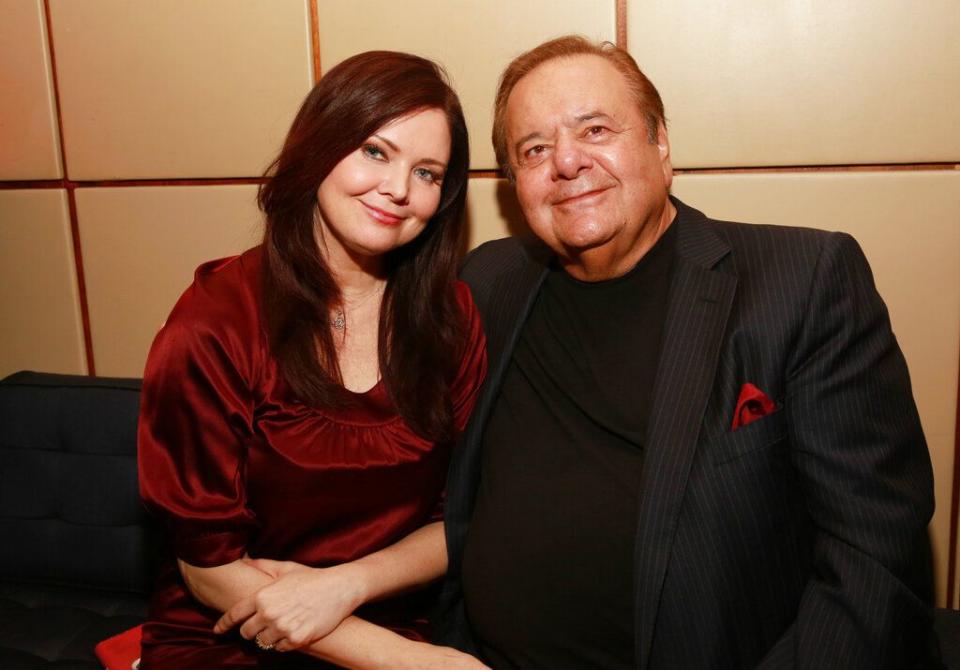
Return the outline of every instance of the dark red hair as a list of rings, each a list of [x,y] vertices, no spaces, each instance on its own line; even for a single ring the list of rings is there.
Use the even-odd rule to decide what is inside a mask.
[[[271,351],[288,383],[303,403],[334,408],[350,401],[344,390],[329,321],[330,312],[341,300],[340,290],[315,241],[318,187],[335,166],[378,130],[390,122],[424,109],[439,109],[445,114],[451,137],[451,155],[442,183],[439,208],[418,238],[386,255],[388,278],[380,315],[379,364],[384,383],[401,416],[422,436],[436,440],[450,439],[454,429],[449,387],[455,373],[464,333],[462,313],[456,302],[454,283],[462,232],[469,159],[467,130],[459,101],[438,64],[410,54],[374,50],[351,57],[330,70],[309,93],[292,124],[281,153],[268,171],[272,178],[260,188],[258,201],[265,214],[263,304]]]

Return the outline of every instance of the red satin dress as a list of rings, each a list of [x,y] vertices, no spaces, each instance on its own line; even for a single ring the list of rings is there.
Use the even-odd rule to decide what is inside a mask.
[[[246,554],[322,567],[354,560],[393,543],[432,520],[439,519],[450,447],[419,438],[398,416],[381,383],[356,396],[354,406],[334,413],[296,403],[270,355],[260,317],[261,248],[257,247],[238,257],[203,264],[154,342],[145,371],[139,429],[139,472],[142,497],[150,510],[165,521],[174,554],[191,565],[207,567],[230,563]],[[221,614],[197,602],[187,591],[172,554],[163,566],[144,629],[142,670],[165,668],[278,667],[329,667],[300,653],[261,652],[234,631],[224,636],[213,635],[212,627]],[[458,282],[457,293],[470,334],[452,389],[457,427],[462,429],[475,402],[486,367],[485,347],[479,316],[465,284]],[[423,638],[429,600],[423,592],[364,606],[357,615],[413,638]]]

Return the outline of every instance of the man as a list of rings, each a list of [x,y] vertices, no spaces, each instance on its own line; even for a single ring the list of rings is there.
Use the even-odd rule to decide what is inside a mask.
[[[668,195],[673,173],[660,95],[625,51],[567,36],[517,57],[500,80],[493,135],[498,161],[511,180],[536,241],[501,240],[484,245],[467,259],[463,271],[482,313],[488,341],[490,375],[451,468],[446,513],[450,568],[445,590],[448,641],[476,653],[494,668],[910,668],[920,664],[932,617],[925,599],[926,527],[933,509],[931,468],[905,365],[862,251],[847,234],[714,221]]]

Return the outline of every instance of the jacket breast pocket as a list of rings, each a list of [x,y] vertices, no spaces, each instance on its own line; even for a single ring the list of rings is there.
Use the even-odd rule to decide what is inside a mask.
[[[709,442],[706,447],[714,464],[718,465],[730,462],[758,450],[769,448],[786,438],[786,425],[784,414],[780,408],[772,413],[736,430],[725,433],[720,437]]]

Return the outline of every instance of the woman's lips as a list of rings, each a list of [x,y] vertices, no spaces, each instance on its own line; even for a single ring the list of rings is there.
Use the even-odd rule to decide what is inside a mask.
[[[371,217],[378,222],[385,225],[394,226],[400,223],[404,218],[373,206],[361,201],[361,203],[365,208]]]

